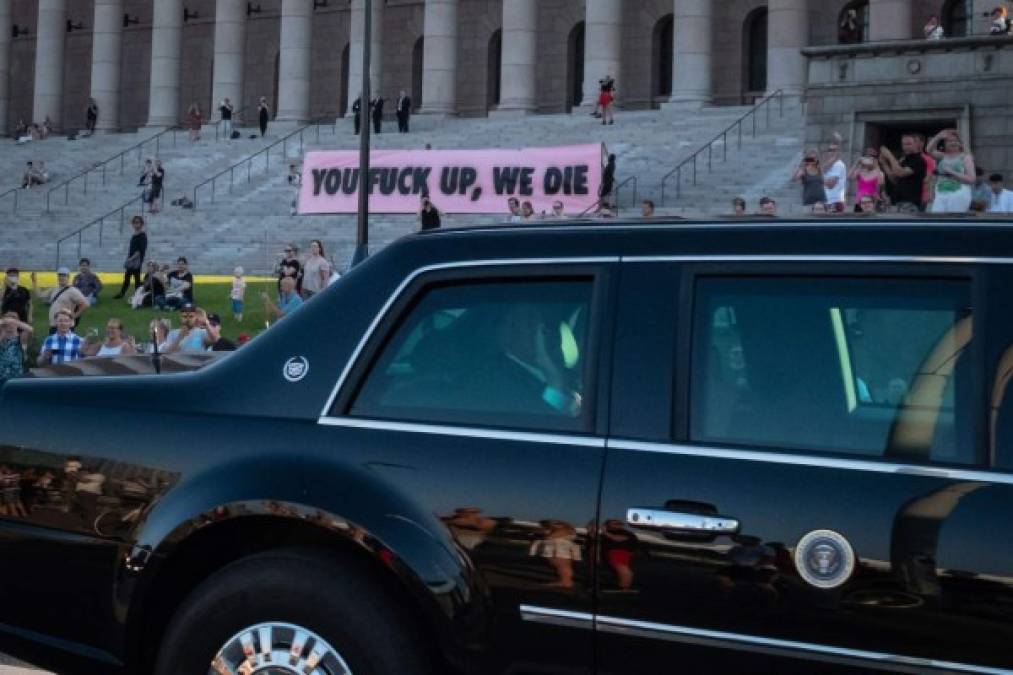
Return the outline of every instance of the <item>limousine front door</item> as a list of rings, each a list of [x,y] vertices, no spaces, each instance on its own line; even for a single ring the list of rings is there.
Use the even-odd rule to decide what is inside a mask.
[[[635,427],[621,400],[614,405],[600,516],[597,628],[599,673],[633,675],[679,667],[691,672],[810,672],[857,666],[895,671],[1003,672],[1013,666],[1013,542],[1004,534],[1013,515],[1013,476],[985,467],[981,352],[975,307],[984,304],[982,284],[971,271],[939,266],[915,270],[854,267],[800,268],[796,275],[773,277],[755,268],[732,269],[693,268],[674,275],[682,305],[663,299],[652,313],[672,322],[625,316],[632,325],[617,334],[618,363],[628,354],[663,353],[654,340],[679,344],[668,373],[675,373],[668,441],[663,427]],[[642,395],[651,378],[630,386],[617,365],[616,396]],[[624,284],[636,282],[646,271],[624,269]]]

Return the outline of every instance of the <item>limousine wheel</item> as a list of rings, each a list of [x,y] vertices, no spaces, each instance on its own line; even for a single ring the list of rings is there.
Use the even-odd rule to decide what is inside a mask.
[[[362,574],[347,571],[330,561],[303,551],[279,551],[250,556],[225,567],[202,583],[184,602],[175,615],[160,646],[156,669],[157,675],[210,675],[244,673],[263,675],[430,675],[429,661],[417,635],[385,590]]]

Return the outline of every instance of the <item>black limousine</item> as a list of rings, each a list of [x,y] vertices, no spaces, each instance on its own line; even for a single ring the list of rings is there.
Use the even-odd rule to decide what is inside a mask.
[[[5,385],[0,401],[0,649],[63,673],[159,675],[427,675],[906,672],[1013,673],[1013,475],[1013,238],[1009,222],[841,221],[672,221],[492,227],[428,232],[406,237],[374,256],[257,339],[226,358],[155,374],[28,378]]]

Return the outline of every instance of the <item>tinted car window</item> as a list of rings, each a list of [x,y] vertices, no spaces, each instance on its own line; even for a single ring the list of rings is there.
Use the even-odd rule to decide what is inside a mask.
[[[589,352],[592,279],[580,280],[471,283],[430,288],[405,315],[371,367],[348,412],[354,416],[412,421],[520,428],[534,430],[577,431],[590,429],[590,412],[586,404],[590,363]]]
[[[853,454],[952,463],[974,463],[977,458],[971,443],[968,349],[973,331],[967,282],[932,280],[925,281],[836,279],[703,278],[696,285],[690,404],[690,436],[695,441]]]

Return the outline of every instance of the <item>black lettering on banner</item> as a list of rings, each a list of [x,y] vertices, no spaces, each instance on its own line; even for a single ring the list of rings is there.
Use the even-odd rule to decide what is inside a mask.
[[[441,173],[440,188],[441,192],[445,195],[452,195],[456,191],[460,173],[459,167],[444,167]]]
[[[459,189],[458,191],[461,196],[467,194],[468,190],[477,183],[478,174],[476,169],[471,167],[462,167],[460,171]]]
[[[321,169],[312,169],[313,185],[314,185],[313,192],[313,196],[319,196],[323,186],[324,180],[327,174],[327,170]]]
[[[513,195],[515,192],[520,173],[520,168],[516,167],[493,167],[493,180],[495,192],[499,195],[508,194]]]
[[[429,194],[428,179],[433,167],[418,167],[413,169],[413,194]]]
[[[547,167],[543,183],[543,187],[545,195],[554,195],[558,193],[562,186],[563,182],[563,173],[556,167]]]
[[[384,195],[392,195],[397,187],[398,170],[394,168],[385,168],[381,170],[380,192]]]
[[[532,184],[533,180],[533,176],[535,169],[532,167],[524,167],[520,169],[520,189],[519,191],[521,195],[528,196],[533,195],[533,189]]]
[[[573,193],[579,195],[588,195],[589,191],[587,181],[587,175],[590,168],[586,165],[579,165],[574,167]]]
[[[375,193],[374,186],[378,186],[383,169],[376,168],[371,168],[369,174],[369,181],[368,190],[371,195]]]
[[[411,180],[414,170],[412,167],[406,167],[402,169],[397,177],[397,188],[399,193],[403,195],[407,195],[411,193],[412,189]]]
[[[341,188],[342,192],[347,195],[351,195],[356,193],[358,186],[359,169],[345,168],[343,174]]]
[[[333,168],[328,170],[327,169],[325,183],[324,187],[328,195],[335,195],[340,188],[341,182],[341,174],[339,170]]]

